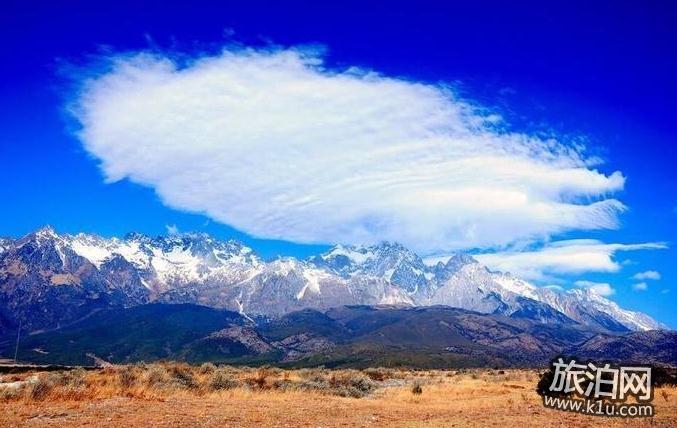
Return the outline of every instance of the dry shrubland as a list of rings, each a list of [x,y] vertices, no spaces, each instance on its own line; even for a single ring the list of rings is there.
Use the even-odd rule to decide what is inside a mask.
[[[238,367],[209,364],[194,366],[182,363],[143,363],[90,370],[79,369],[57,372],[34,372],[2,375],[0,393],[0,426],[44,425],[77,426],[225,426],[472,426],[483,425],[532,426],[624,426],[628,421],[621,418],[603,418],[545,409],[535,390],[540,374],[533,370],[500,370],[480,369],[415,371],[406,369],[374,368],[365,370],[312,368],[302,369],[283,369],[271,367]],[[656,417],[632,421],[635,426],[674,426],[677,421],[677,388],[664,386],[655,392]]]
[[[406,379],[417,377],[417,373],[394,369],[340,370],[329,370],[321,368],[290,370],[268,367],[255,368],[226,366],[219,366],[209,363],[197,366],[181,363],[138,364],[114,366],[95,370],[76,369],[53,372],[40,372],[5,376],[4,382],[14,382],[16,386],[0,388],[0,400],[30,400],[34,401],[55,400],[84,400],[116,397],[157,398],[181,392],[203,395],[226,390],[240,389],[251,391],[304,391],[332,395],[358,398],[366,396],[380,387],[404,383]]]
[[[116,397],[158,398],[178,393],[188,393],[200,396],[226,390],[269,391],[299,391],[346,397],[361,398],[369,395],[381,388],[408,385],[414,394],[420,394],[423,385],[442,381],[452,377],[477,379],[481,378],[496,382],[505,382],[513,380],[536,380],[536,374],[524,371],[513,371],[509,372],[485,370],[463,371],[413,371],[401,369],[373,368],[362,370],[347,369],[335,370],[320,368],[310,368],[291,370],[269,367],[252,368],[248,367],[219,366],[209,363],[198,366],[173,362],[169,363],[138,364],[114,366],[93,370],[78,369],[53,372],[25,373],[21,375],[5,375],[4,382],[15,382],[15,386],[0,388],[0,400],[30,400],[34,401],[55,400],[85,400]]]

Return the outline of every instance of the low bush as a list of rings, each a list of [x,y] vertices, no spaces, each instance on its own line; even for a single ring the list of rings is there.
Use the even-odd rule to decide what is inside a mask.
[[[260,390],[264,389],[268,389],[268,381],[267,383],[268,378],[271,374],[268,368],[259,368],[254,374],[254,375],[246,378],[246,382],[251,388]]]
[[[170,374],[174,381],[181,387],[189,389],[198,389],[199,385],[194,376],[188,368],[180,366],[172,366],[170,370]]]
[[[87,399],[119,396],[132,397],[157,397],[181,390],[188,390],[195,394],[203,394],[239,388],[245,388],[255,391],[306,391],[321,394],[360,398],[371,394],[380,387],[409,385],[413,394],[421,394],[421,384],[429,383],[431,373],[441,378],[447,377],[448,372],[417,372],[387,368],[372,368],[363,370],[314,368],[297,370],[266,367],[253,368],[247,367],[219,366],[210,363],[194,366],[184,363],[142,363],[131,365],[111,366],[92,371],[81,369],[39,374],[37,379],[33,374],[31,381],[18,385],[23,389],[14,389],[8,386],[0,391],[0,400],[10,400],[20,397],[36,400],[52,399],[77,401]],[[480,377],[478,371],[465,373],[476,378]],[[21,382],[30,377],[26,375],[17,380]],[[8,382],[12,380],[7,375],[3,381]]]
[[[209,374],[214,373],[215,369],[216,371],[216,366],[212,363],[204,363],[199,367],[198,372],[201,374]]]
[[[209,388],[213,391],[233,389],[242,385],[238,380],[231,377],[229,373],[221,370],[215,370],[212,374],[209,384]]]
[[[153,365],[148,368],[145,377],[145,381],[148,386],[152,388],[163,388],[168,387],[171,381],[169,374],[165,366],[159,365]]]
[[[5,401],[15,400],[23,397],[25,392],[25,388],[21,387],[5,387],[0,389],[0,400]]]
[[[132,387],[136,382],[137,378],[137,374],[136,374],[133,366],[123,366],[118,372],[118,377],[120,385],[124,389],[128,389]]]
[[[31,385],[29,390],[30,392],[29,394],[32,399],[37,401],[44,400],[51,393],[55,386],[53,380],[48,376],[41,376]]]

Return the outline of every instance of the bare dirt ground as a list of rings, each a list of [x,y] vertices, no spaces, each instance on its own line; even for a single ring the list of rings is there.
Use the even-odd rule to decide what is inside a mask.
[[[78,393],[72,385],[54,385],[46,392],[32,384],[21,395],[0,397],[0,426],[51,426],[142,427],[187,426],[340,427],[369,426],[420,427],[454,426],[547,427],[578,426],[677,426],[677,388],[662,388],[656,391],[654,402],[656,414],[653,418],[629,419],[588,416],[546,409],[534,390],[538,377],[536,373],[527,371],[411,372],[401,371],[370,374],[375,383],[366,385],[362,373],[353,371],[275,371],[269,372],[232,370],[227,373],[237,382],[225,386],[213,381],[215,374],[195,372],[192,387],[148,385],[148,377],[139,371],[133,375],[118,373],[111,369],[104,373],[87,373]],[[367,391],[359,398],[352,397],[362,395],[346,385]],[[419,395],[412,392],[414,385],[420,385],[422,391]],[[316,387],[303,389],[304,382],[311,382]],[[22,379],[35,379],[33,374],[26,374]]]

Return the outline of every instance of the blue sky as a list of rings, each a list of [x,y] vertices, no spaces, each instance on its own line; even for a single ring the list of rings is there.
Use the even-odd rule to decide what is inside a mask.
[[[675,312],[677,185],[674,112],[677,106],[677,7],[666,4],[649,6],[640,2],[554,3],[546,7],[485,2],[462,5],[419,3],[411,7],[359,2],[328,6],[298,4],[185,2],[97,3],[4,2],[0,20],[2,64],[0,71],[0,196],[5,203],[0,215],[1,235],[19,236],[49,222],[60,232],[95,232],[109,237],[133,231],[162,235],[168,225],[244,240],[264,256],[314,254],[333,242],[399,238],[429,257],[461,249],[487,255],[494,265],[529,275],[540,285],[607,284],[615,291],[611,298],[629,309],[642,310],[676,328]],[[378,177],[410,181],[417,175],[398,175],[410,161],[445,178],[433,187],[403,188],[426,203],[418,205],[428,227],[418,228],[409,201],[394,199],[375,204],[382,193],[371,193],[369,155],[346,171],[325,162],[351,151],[338,139],[343,131],[365,130],[383,144],[368,149],[381,154],[391,132],[426,144],[402,158],[393,157]],[[566,147],[585,144],[584,159],[598,158],[604,162],[580,164],[553,189],[546,186],[559,164],[548,161],[546,171],[532,170],[543,158],[506,157],[507,166],[527,169],[528,175],[506,174],[488,166],[471,175],[448,175],[432,153],[448,153],[420,133],[431,130],[464,143],[444,157],[459,171],[469,167],[468,142],[496,140],[481,150],[479,159],[495,159],[497,146],[512,138],[554,139]],[[176,69],[147,75],[154,79],[169,75],[173,98],[167,100],[168,110],[154,109],[166,100],[161,96],[131,125],[150,130],[148,140],[134,141],[137,134],[119,123],[120,111],[111,92],[126,94],[127,101],[149,89],[129,79],[113,84],[100,77],[122,75],[112,65],[132,58],[134,70],[147,71],[163,61],[174,61]],[[217,70],[236,64],[231,74],[214,74],[215,79],[240,79],[249,101],[264,92],[265,103],[243,113],[229,104],[198,105],[170,121],[191,120],[179,129],[151,126],[197,97],[179,75],[184,68],[201,88],[201,76],[213,72],[194,63],[197,57]],[[547,214],[529,217],[510,207],[488,218],[485,205],[460,203],[464,194],[447,194],[458,180],[476,190],[486,176],[514,180],[517,188],[541,195]],[[229,176],[216,164],[199,164],[211,191],[190,179],[171,181],[212,155],[214,135],[201,133],[213,128],[226,135],[244,135],[242,146],[233,147]],[[347,126],[332,125],[330,136],[302,126],[308,122],[326,123],[327,117],[294,117],[293,110],[316,110],[309,100],[315,92],[326,99],[331,117],[343,117]],[[282,160],[273,146],[259,140],[276,121],[294,124],[298,137],[283,152],[299,154]],[[318,83],[290,103],[278,90],[279,76],[293,86],[293,67],[299,67]],[[612,212],[613,227],[600,219],[609,209],[574,214],[569,222],[561,211],[615,199],[627,207]],[[214,128],[208,119],[216,107],[235,117],[254,117],[244,128]],[[324,167],[290,181],[278,164],[302,167],[317,165]],[[342,174],[363,178],[358,183],[322,193]],[[470,119],[486,121],[477,132],[455,108],[476,108]],[[168,135],[176,139],[176,150],[165,152],[153,145]],[[402,112],[405,124],[381,121],[384,112]],[[140,146],[150,157],[139,165],[128,158]],[[245,144],[259,144],[257,156],[239,157]],[[366,96],[345,99],[343,93],[356,84]],[[456,224],[437,216],[439,212],[455,212]],[[99,81],[83,92],[83,75]],[[488,193],[468,191],[476,199],[492,200]],[[595,264],[574,258],[587,250]],[[427,202],[447,199],[458,209]],[[283,115],[265,108],[288,105]],[[631,277],[646,271],[659,272],[638,280]],[[373,106],[377,114],[352,114]],[[238,63],[254,71],[241,76]],[[364,76],[367,71],[378,73],[376,82]],[[572,187],[564,205],[556,203]],[[81,109],[78,115],[67,110],[75,104]],[[576,163],[570,155],[555,160]],[[335,175],[322,180],[323,169]],[[528,214],[541,207],[527,204]],[[140,51],[152,56],[139,61]],[[441,87],[454,95],[445,99]],[[625,180],[613,180],[616,170]],[[423,131],[413,126],[421,119]],[[454,121],[449,131],[443,121]],[[260,133],[249,132],[260,123]]]

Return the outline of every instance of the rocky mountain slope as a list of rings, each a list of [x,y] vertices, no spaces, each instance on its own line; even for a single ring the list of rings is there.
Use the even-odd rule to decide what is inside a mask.
[[[125,309],[108,309],[97,312],[85,319],[59,330],[29,335],[19,343],[19,360],[29,362],[90,365],[100,360],[116,363],[170,359],[197,363],[207,361],[240,364],[271,364],[293,366],[359,367],[382,366],[404,366],[426,368],[485,366],[541,366],[559,354],[603,360],[612,359],[625,362],[676,364],[675,346],[677,333],[664,331],[632,332],[611,335],[593,332],[578,323],[558,326],[527,319],[485,314],[449,307],[340,306],[324,311],[309,309],[288,313],[281,317],[255,323],[236,312],[187,304],[144,304]],[[0,341],[0,356],[9,357],[14,353],[14,340]]]
[[[589,290],[577,289],[564,292],[535,286],[508,274],[492,272],[468,255],[459,254],[435,266],[428,266],[414,253],[398,244],[383,243],[378,245],[357,247],[337,246],[326,253],[304,260],[282,258],[268,262],[262,260],[249,248],[236,241],[220,241],[204,234],[189,234],[152,238],[138,234],[131,234],[122,239],[107,239],[88,234],[64,235],[46,227],[16,240],[5,239],[0,242],[0,330],[4,335],[16,330],[20,324],[29,331],[62,327],[98,311],[110,308],[125,308],[152,302],[197,304],[236,312],[251,320],[261,317],[276,317],[307,308],[322,310],[348,305],[447,306],[559,326],[580,324],[589,329],[604,332],[658,329],[664,326],[644,314],[623,310],[611,301]]]

